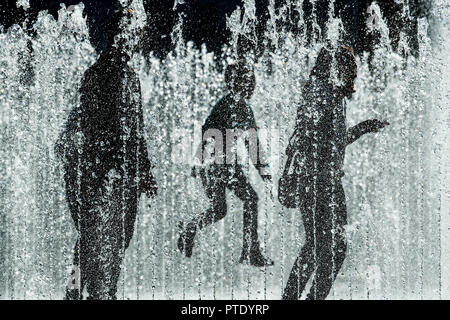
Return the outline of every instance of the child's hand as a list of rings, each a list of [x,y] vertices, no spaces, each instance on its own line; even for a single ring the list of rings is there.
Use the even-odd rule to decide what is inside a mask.
[[[196,178],[197,176],[197,168],[198,167],[194,166],[191,168],[191,177]]]
[[[156,184],[156,183],[152,185],[152,187],[147,190],[145,190],[146,197],[150,199],[156,196],[157,194],[158,188]]]
[[[156,196],[158,191],[158,186],[156,181],[152,174],[150,173],[149,175],[140,180],[140,189],[142,193],[145,193],[148,198],[152,198]]]
[[[369,130],[369,132],[376,133],[380,131],[380,130],[390,124],[389,123],[387,120],[381,121],[377,119],[366,120]]]

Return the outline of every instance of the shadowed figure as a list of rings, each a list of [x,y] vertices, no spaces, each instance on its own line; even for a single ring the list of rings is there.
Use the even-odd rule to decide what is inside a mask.
[[[108,26],[109,46],[100,56],[97,62],[86,71],[82,80],[80,91],[80,105],[72,110],[56,148],[64,161],[66,193],[70,211],[79,235],[75,250],[74,266],[79,269],[80,279],[73,279],[74,283],[69,284],[66,299],[80,299],[85,285],[90,299],[115,299],[120,269],[125,249],[129,246],[133,233],[140,194],[145,193],[149,198],[156,194],[156,183],[152,174],[145,141],[140,82],[138,76],[128,63],[136,50],[141,33],[139,29],[130,29],[133,18],[133,9],[121,9],[114,14]]]
[[[286,152],[288,156],[287,164],[293,168],[289,173],[287,168],[279,184],[285,179],[291,181],[290,194],[279,194],[281,203],[286,201],[281,197],[292,197],[295,203],[288,206],[300,208],[305,232],[305,243],[293,267],[283,294],[283,300],[298,300],[314,271],[315,275],[307,299],[325,299],[344,261],[347,247],[344,227],[347,223],[346,201],[342,183],[345,148],[366,133],[377,132],[389,123],[374,119],[365,121],[347,130],[346,117],[345,98],[351,98],[354,91],[354,81],[357,75],[357,67],[355,58],[351,49],[346,47],[339,47],[335,54],[336,71],[340,84],[336,85],[332,79],[333,54],[326,47],[321,50],[309,80],[303,88],[303,102],[298,109],[296,128]]]
[[[202,127],[204,141],[199,149],[203,165],[200,170],[201,181],[211,202],[211,207],[207,211],[196,217],[185,226],[181,226],[182,230],[178,243],[179,248],[187,257],[191,257],[197,231],[224,218],[227,213],[226,189],[231,190],[243,203],[243,247],[239,263],[248,262],[254,266],[272,265],[274,263],[262,255],[258,239],[258,196],[249,181],[248,176],[244,171],[243,164],[237,162],[237,157],[233,159],[233,153],[230,142],[243,137],[251,159],[263,180],[270,180],[270,175],[266,172],[267,164],[259,157],[260,145],[257,133],[257,127],[252,109],[247,105],[246,100],[250,98],[255,88],[255,74],[243,61],[227,67],[225,76],[229,93],[216,104]],[[207,137],[214,133],[215,145],[215,163],[208,163],[206,152]],[[192,175],[197,176],[195,167]]]

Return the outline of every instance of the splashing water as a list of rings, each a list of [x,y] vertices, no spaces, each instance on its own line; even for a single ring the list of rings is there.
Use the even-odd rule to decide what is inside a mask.
[[[450,70],[448,54],[450,47],[450,7],[445,0],[434,0],[428,18],[419,18],[419,49],[417,57],[408,54],[408,35],[401,34],[398,48],[394,50],[389,40],[389,30],[382,17],[377,23],[381,37],[371,56],[364,54],[358,58],[358,75],[355,95],[347,105],[348,127],[368,118],[388,119],[391,125],[382,132],[367,136],[347,148],[344,180],[349,220],[346,230],[348,241],[347,257],[328,298],[337,299],[450,298],[450,257],[448,167],[449,154],[448,141]],[[136,57],[133,62],[141,80],[148,147],[160,191],[155,199],[141,199],[134,237],[126,255],[119,283],[119,298],[144,299],[279,299],[293,263],[304,241],[304,234],[299,211],[284,208],[276,200],[277,185],[265,185],[251,167],[249,176],[259,195],[259,231],[262,250],[276,262],[275,266],[259,269],[237,263],[240,254],[242,234],[242,203],[233,195],[229,195],[228,215],[221,221],[203,230],[197,236],[194,256],[187,260],[177,250],[178,222],[188,220],[208,207],[208,201],[200,181],[191,177],[190,156],[194,151],[201,126],[212,107],[225,92],[223,65],[233,60],[239,33],[252,39],[255,21],[254,0],[246,0],[244,19],[239,8],[227,19],[232,35],[224,60],[217,59],[204,48],[199,49],[181,39],[182,19],[172,33],[176,48],[164,60]],[[62,7],[57,21],[42,11],[35,25],[36,36],[32,38],[16,25],[0,33],[0,176],[0,297],[15,299],[61,299],[69,272],[76,233],[65,199],[62,166],[52,149],[70,110],[79,102],[78,90],[83,73],[98,58],[91,45],[81,4],[70,10]],[[257,86],[251,101],[259,127],[267,129],[274,183],[278,181],[285,160],[284,151],[293,130],[301,91],[323,43],[315,40],[308,47],[305,32],[295,35],[286,30],[279,30],[276,23],[289,6],[276,11],[271,0],[266,35],[273,47],[254,60]],[[328,38],[333,44],[340,39],[343,25],[338,18],[328,21]],[[144,15],[141,1],[135,1],[136,10]]]

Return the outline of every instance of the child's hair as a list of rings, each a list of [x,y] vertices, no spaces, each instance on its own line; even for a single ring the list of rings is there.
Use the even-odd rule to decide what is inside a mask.
[[[256,81],[254,72],[253,68],[246,63],[242,60],[239,60],[237,63],[228,65],[225,72],[225,81],[229,89],[236,92],[240,91],[244,88],[248,88],[249,86],[254,88]]]
[[[128,8],[124,8],[115,11],[107,25],[106,29],[108,42],[110,45],[114,43],[115,36],[118,35],[124,31],[124,23],[131,23],[131,19],[134,13],[133,9]]]
[[[345,46],[341,46],[341,49],[336,55],[338,70],[340,74],[340,77],[344,78],[348,78],[355,77],[357,73],[357,68],[356,59],[354,54],[354,50],[350,47]]]
[[[356,74],[357,67],[353,49],[349,47],[345,46],[340,46],[335,54],[337,70],[341,78],[346,78],[355,76]],[[333,58],[332,53],[325,47],[320,50],[316,63],[311,73],[311,76],[320,79],[329,79],[331,75],[332,62]]]

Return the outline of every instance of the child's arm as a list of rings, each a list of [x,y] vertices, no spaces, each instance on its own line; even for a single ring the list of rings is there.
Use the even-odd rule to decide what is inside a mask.
[[[145,137],[144,128],[144,121],[142,103],[141,90],[140,83],[138,79],[136,79],[137,88],[136,92],[139,96],[137,103],[136,115],[137,117],[137,146],[139,155],[138,160],[138,169],[140,173],[139,182],[141,191],[145,193],[149,198],[157,194],[157,183],[155,178],[152,172],[151,173],[152,166],[150,162],[147,147],[147,142]]]
[[[390,123],[386,121],[381,121],[377,119],[370,119],[372,120],[367,120],[362,122],[355,126],[354,126],[347,130],[347,145],[349,145],[357,140],[362,136],[365,134],[370,133],[375,133],[377,132],[386,126]]]
[[[263,180],[267,180],[271,178],[271,177],[269,169],[269,163],[265,153],[264,153],[260,142],[258,132],[256,137],[257,151],[257,159],[256,163],[254,163],[255,168],[257,169],[259,174]]]
[[[208,142],[203,140],[204,131],[202,127],[202,140],[198,146],[197,150],[194,155],[194,164],[192,168],[191,169],[191,177],[192,177],[196,178],[197,176],[198,170],[197,165],[200,165],[200,167],[203,163],[203,152],[207,143]]]
[[[256,136],[255,139],[256,144],[257,145],[253,146],[257,148],[251,150],[248,142],[250,141],[246,140],[246,145],[248,149],[247,149],[250,153],[250,158],[252,159],[253,163],[259,174],[263,180],[270,180],[271,176],[269,170],[269,163],[260,141],[258,132],[259,128],[256,123],[256,120],[253,113],[252,108],[247,116],[250,121],[249,125],[249,129],[253,129]],[[251,153],[255,153],[252,157]]]
[[[205,133],[210,129],[220,129],[220,123],[227,120],[225,119],[220,119],[220,116],[224,116],[225,113],[221,112],[221,104],[224,100],[222,98],[213,108],[211,112],[205,121],[204,125],[202,127],[202,133],[201,140],[194,155],[194,165],[191,170],[191,176],[195,178],[197,177],[198,165],[202,166],[204,159],[204,151],[206,146],[208,142],[205,138]]]

